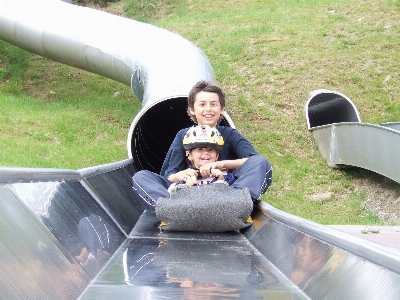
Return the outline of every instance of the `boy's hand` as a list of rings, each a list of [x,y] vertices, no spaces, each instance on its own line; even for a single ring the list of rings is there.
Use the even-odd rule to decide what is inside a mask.
[[[211,169],[211,176],[217,178],[219,180],[224,180],[224,177],[222,171],[219,169],[213,169],[215,168]]]
[[[197,184],[197,176],[189,176],[186,181],[186,185],[193,186]]]
[[[197,181],[197,172],[199,172],[193,169],[189,168],[188,169],[181,171],[175,174],[178,176],[179,181],[183,181],[185,182],[192,177],[194,177]]]
[[[182,181],[187,182],[188,178],[193,176],[193,177],[197,178],[198,171],[190,168],[187,169],[173,174],[171,174],[168,178],[168,180],[174,183],[178,183]]]
[[[211,170],[214,169],[221,169],[220,162],[218,161],[216,162],[208,163],[200,167],[200,173],[203,179],[204,178],[205,178],[213,176]]]

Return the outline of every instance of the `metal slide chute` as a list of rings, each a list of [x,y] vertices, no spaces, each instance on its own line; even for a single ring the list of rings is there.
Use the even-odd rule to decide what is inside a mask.
[[[190,298],[289,299],[397,299],[400,295],[400,251],[368,241],[281,211],[265,203],[261,203],[253,212],[254,225],[244,230],[222,233],[176,232],[163,232],[157,227],[159,221],[155,214],[144,211],[131,189],[131,177],[135,171],[131,160],[76,171],[51,169],[0,168],[0,267],[1,294],[6,299],[131,299]]]
[[[398,167],[400,163],[400,122],[396,122],[380,124],[371,124],[362,122],[357,109],[353,102],[343,94],[333,91],[325,90],[315,90],[305,105],[306,117],[308,128],[313,134],[322,155],[326,160],[330,167],[351,166],[355,166],[373,171],[400,183],[400,173]]]

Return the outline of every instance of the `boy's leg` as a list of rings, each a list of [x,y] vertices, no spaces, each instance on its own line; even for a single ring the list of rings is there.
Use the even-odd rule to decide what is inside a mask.
[[[238,179],[232,184],[232,187],[239,188],[248,188],[252,198],[255,200],[259,199],[262,194],[268,189],[272,182],[272,168],[268,160],[264,157],[259,155],[255,155],[250,157],[244,164],[233,171],[233,175]]]
[[[143,207],[154,212],[155,210],[156,201],[161,197],[169,197],[168,187],[171,185],[171,182],[159,175],[155,173],[146,170],[142,170],[134,174],[132,178],[133,187],[133,191],[137,194],[140,201]]]

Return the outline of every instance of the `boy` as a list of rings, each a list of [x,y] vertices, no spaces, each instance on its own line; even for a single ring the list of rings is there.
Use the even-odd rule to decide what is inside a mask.
[[[170,181],[174,182],[167,190],[172,194],[178,189],[186,186],[190,186],[208,184],[212,182],[231,182],[233,178],[228,173],[217,168],[211,168],[209,177],[203,178],[200,174],[200,169],[203,165],[217,161],[219,156],[219,152],[222,148],[224,143],[223,138],[218,131],[218,130],[207,125],[199,125],[190,128],[186,133],[183,140],[183,145],[186,151],[186,155],[189,162],[189,168],[197,171],[196,176],[190,176],[185,180],[181,181],[177,184],[174,179],[175,173],[168,177]],[[224,180],[226,175],[227,181]]]
[[[218,169],[229,168],[237,180],[231,186],[237,188],[248,188],[253,201],[257,202],[262,194],[264,193],[272,182],[272,168],[267,159],[259,155],[254,148],[237,130],[230,127],[221,126],[217,126],[223,115],[225,108],[225,95],[222,89],[210,82],[204,81],[200,81],[194,85],[189,94],[188,99],[188,114],[194,122],[199,125],[208,125],[211,127],[216,127],[224,139],[224,146],[220,152],[219,161],[206,163],[199,168],[199,172],[203,178],[210,176],[212,169]],[[197,171],[186,167],[187,163],[185,150],[182,144],[184,136],[188,129],[182,129],[177,134],[168,151],[159,175],[146,170],[139,171],[133,177],[133,189],[137,194],[142,203],[146,209],[155,210],[156,201],[161,197],[169,197],[168,187],[173,183],[177,183],[181,181],[186,181],[189,177],[197,175]]]

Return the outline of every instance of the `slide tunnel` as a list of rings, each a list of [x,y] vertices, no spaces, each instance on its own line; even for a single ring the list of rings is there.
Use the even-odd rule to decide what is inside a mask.
[[[186,97],[192,85],[200,79],[215,80],[212,68],[207,58],[197,47],[177,35],[150,25],[57,1],[0,1],[0,38],[33,53],[128,84],[142,104],[142,109],[132,122],[127,138],[128,158],[124,161],[78,170],[16,168],[0,167],[0,291],[3,299],[157,299],[164,298],[187,299],[197,298],[222,299],[398,299],[400,295],[400,252],[278,210],[263,202],[253,212],[254,225],[240,231],[220,233],[163,232],[157,227],[159,220],[143,209],[131,189],[131,177],[139,169],[159,170],[165,149],[177,130],[188,125],[189,119],[186,115]],[[352,122],[359,122],[358,112],[348,112]],[[317,127],[324,127],[323,119],[316,115]],[[224,123],[233,127],[232,121],[226,113]]]
[[[23,1],[0,0],[0,38],[23,49],[58,62],[103,76],[130,86],[134,94],[142,102],[142,108],[131,123],[127,138],[127,150],[129,158],[134,158],[135,170],[145,169],[159,171],[169,146],[178,130],[193,125],[186,113],[188,93],[194,84],[203,79],[215,82],[215,75],[209,60],[201,50],[191,42],[176,34],[161,28],[85,7],[81,7],[56,0]],[[231,117],[225,112],[222,124],[234,127]]]
[[[371,124],[362,122],[355,104],[346,96],[336,91],[324,90],[317,90],[312,92],[310,97],[307,102],[305,108],[306,117],[308,128],[313,134],[322,155],[327,161],[328,165],[332,167],[349,166],[354,166],[370,170],[400,183],[400,174],[399,170],[400,160],[400,122],[394,122],[379,124]]]

